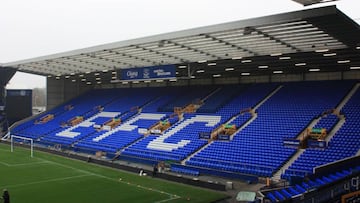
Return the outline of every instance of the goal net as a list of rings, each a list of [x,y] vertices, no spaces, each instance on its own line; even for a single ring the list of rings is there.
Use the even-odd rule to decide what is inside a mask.
[[[34,143],[32,138],[23,137],[21,136],[12,135],[10,136],[11,138],[11,152],[15,151],[14,150],[14,142],[19,143],[25,146],[30,146],[30,154],[32,158],[33,156],[33,147]]]

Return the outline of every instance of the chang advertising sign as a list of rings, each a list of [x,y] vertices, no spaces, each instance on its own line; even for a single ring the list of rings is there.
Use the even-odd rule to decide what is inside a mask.
[[[122,69],[121,72],[121,80],[141,80],[162,79],[176,78],[175,66],[173,65],[165,65],[161,66],[154,66],[150,67],[138,68]]]

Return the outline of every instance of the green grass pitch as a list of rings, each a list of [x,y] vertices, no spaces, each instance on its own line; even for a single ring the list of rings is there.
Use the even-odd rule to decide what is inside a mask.
[[[134,202],[139,203],[160,202],[178,203],[183,202],[200,203],[213,202],[227,196],[225,194],[158,179],[146,176],[141,177],[135,174],[87,163],[37,151],[34,152],[34,157],[30,158],[30,151],[20,147],[15,147],[14,152],[10,152],[10,145],[0,144],[0,189],[8,188],[12,203],[123,203]]]

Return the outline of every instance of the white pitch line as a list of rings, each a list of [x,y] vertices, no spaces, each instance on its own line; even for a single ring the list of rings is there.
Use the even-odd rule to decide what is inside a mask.
[[[169,201],[180,198],[180,196],[173,194],[169,193],[159,190],[147,187],[120,180],[119,180],[95,173],[72,167],[67,165],[52,161],[43,159],[38,157],[38,159],[46,161],[53,164],[67,168],[90,175],[96,176],[102,178],[112,181],[116,182],[120,182],[131,186],[141,188],[149,191],[153,191],[161,194],[165,194],[169,196],[170,196],[170,198],[156,202],[156,203],[160,203]]]
[[[25,163],[15,164],[9,164],[4,162],[0,162],[0,164],[2,164],[9,167],[25,166],[32,165],[37,165],[39,164],[50,163],[46,161],[42,161],[40,162]]]
[[[159,201],[155,202],[156,203],[161,203],[166,202],[180,198],[180,196],[176,196],[176,195],[172,197],[171,198]]]
[[[10,164],[4,162],[0,162],[0,164],[2,164],[8,167],[10,167]]]
[[[50,179],[41,181],[37,181],[26,183],[12,185],[2,186],[2,188],[12,188],[16,187],[32,185],[37,184],[52,182],[54,182],[66,180],[77,178],[85,177],[87,176],[91,176],[88,174],[84,175],[72,176],[61,178]]]

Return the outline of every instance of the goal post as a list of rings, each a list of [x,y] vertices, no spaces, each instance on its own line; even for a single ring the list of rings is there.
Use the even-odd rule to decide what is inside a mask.
[[[15,151],[14,150],[14,143],[16,140],[17,139],[24,140],[25,142],[25,140],[30,142],[30,149],[31,157],[33,157],[33,147],[34,143],[32,138],[25,137],[14,135],[9,136],[11,137],[11,152]]]

